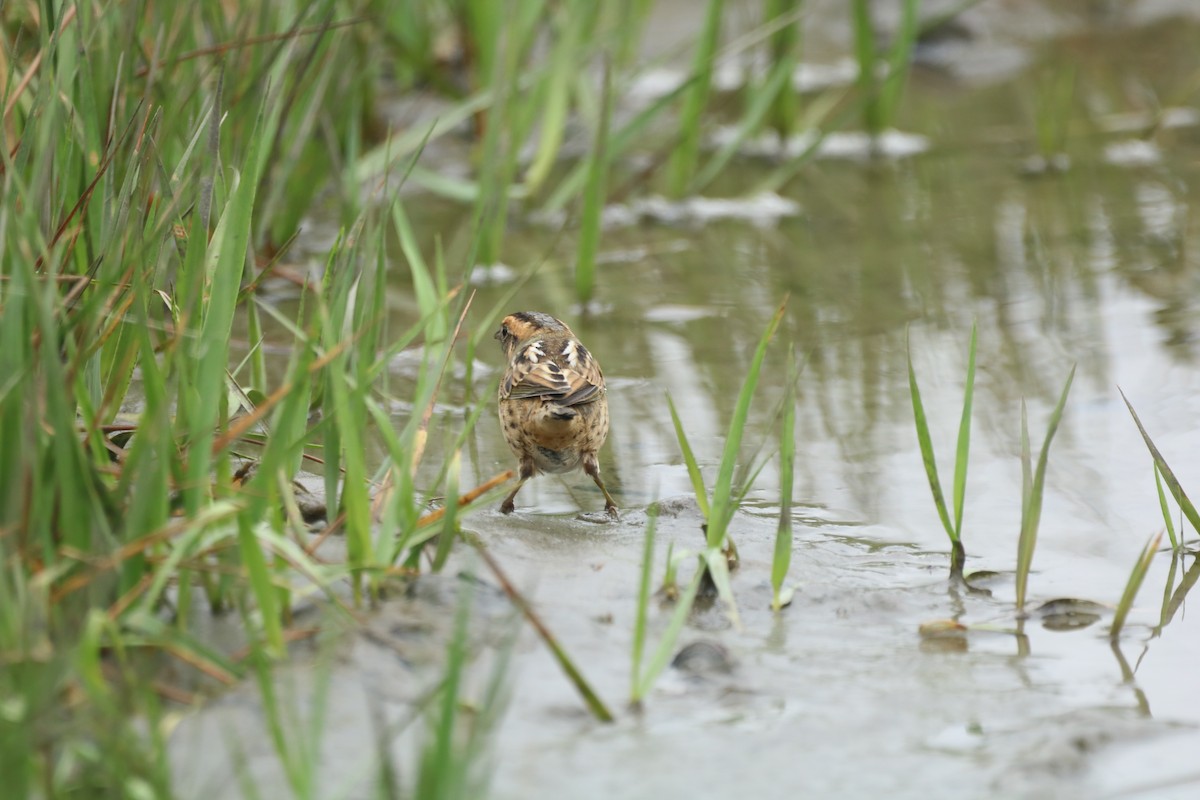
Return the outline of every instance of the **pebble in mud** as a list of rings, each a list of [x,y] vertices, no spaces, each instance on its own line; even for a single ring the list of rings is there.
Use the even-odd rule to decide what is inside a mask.
[[[727,648],[718,643],[706,640],[698,640],[685,645],[675,656],[671,663],[672,667],[683,672],[696,676],[713,675],[726,675],[731,674],[735,666],[734,660]]]

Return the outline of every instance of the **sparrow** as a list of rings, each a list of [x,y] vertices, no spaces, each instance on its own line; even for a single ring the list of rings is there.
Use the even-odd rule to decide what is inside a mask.
[[[596,453],[608,437],[609,417],[605,383],[599,363],[565,323],[543,312],[523,311],[507,315],[495,335],[508,364],[498,389],[499,417],[504,438],[519,461],[519,478],[516,486],[499,507],[505,515],[514,511],[514,498],[527,480],[541,473],[565,473],[581,467],[592,478],[605,497],[607,515],[617,517],[617,507],[601,478]]]

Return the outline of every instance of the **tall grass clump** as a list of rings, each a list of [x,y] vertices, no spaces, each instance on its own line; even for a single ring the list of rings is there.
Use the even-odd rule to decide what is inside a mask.
[[[0,771],[13,795],[170,795],[158,710],[160,696],[187,698],[188,691],[157,681],[164,660],[187,666],[207,688],[244,678],[246,663],[266,666],[287,656],[296,599],[324,593],[336,613],[346,613],[335,586],[348,578],[358,601],[379,596],[386,577],[416,563],[432,534],[455,531],[456,512],[481,497],[483,489],[460,496],[454,446],[436,480],[417,487],[434,409],[469,299],[450,284],[444,262],[419,253],[400,204],[346,205],[347,224],[329,252],[319,279],[305,279],[296,308],[263,301],[256,290],[334,169],[352,161],[367,140],[371,98],[368,31],[342,16],[344,4],[319,0],[303,4],[0,5],[4,145],[0,149],[0,600]],[[329,528],[345,533],[346,560],[318,559],[291,482],[304,462],[324,465]],[[421,319],[403,331],[390,331],[387,320],[388,233],[395,230],[421,306]],[[419,344],[424,356],[409,399],[415,412],[397,433],[384,378],[396,353]],[[243,619],[250,653],[241,661],[193,634],[198,615],[234,613]],[[438,529],[426,511],[431,497],[446,494],[449,510]],[[268,325],[274,347],[288,353],[269,370],[262,354]],[[385,462],[371,465],[367,442],[384,442]]]
[[[359,157],[352,172],[360,180],[374,177],[407,158],[422,145],[470,129],[472,171],[466,176],[421,166],[412,171],[411,180],[432,192],[466,204],[472,213],[472,229],[481,233],[472,242],[469,260],[490,265],[500,259],[513,202],[557,213],[573,200],[583,228],[578,252],[577,293],[590,297],[590,258],[594,257],[596,235],[586,232],[604,204],[607,169],[616,154],[628,148],[648,122],[668,109],[671,97],[653,104],[609,136],[613,116],[607,87],[597,99],[597,78],[629,62],[650,4],[643,0],[607,4],[578,0],[549,4],[541,0],[518,0],[504,4],[473,0],[442,9],[438,4],[396,4],[378,10],[393,35],[386,37],[392,55],[408,63],[416,81],[411,88],[424,91],[432,84],[452,102],[421,133],[411,130],[380,142]],[[589,155],[560,177],[559,172],[567,132],[581,124],[595,134]],[[427,57],[439,31],[446,32],[448,14],[453,23],[458,59],[449,65]],[[419,35],[399,33],[415,27]],[[616,86],[615,76],[602,79]]]
[[[710,495],[674,404],[668,393],[667,399],[681,450],[699,507],[705,519],[705,548],[697,557],[697,567],[685,589],[674,601],[674,607],[661,638],[647,660],[646,650],[657,516],[651,511],[646,530],[631,652],[631,679],[630,702],[635,709],[639,708],[658,676],[669,662],[675,645],[702,586],[708,580],[727,605],[731,618],[736,622],[738,617],[730,580],[730,563],[736,558],[728,528],[734,513],[763,465],[742,472],[741,480],[735,480],[735,469],[753,397],[767,350],[786,308],[786,299],[774,315],[760,339],[738,398],[715,483]],[[782,509],[780,538],[786,540],[788,556],[776,556],[773,575],[786,576],[786,562],[790,555],[791,540],[786,517],[791,504],[789,499]],[[665,590],[675,589],[676,557],[668,547]],[[775,594],[776,607],[786,603],[786,595],[777,584]],[[787,407],[794,404],[784,401],[785,429],[790,427]],[[785,456],[787,481],[790,487],[790,456]],[[789,375],[794,378],[795,364],[789,366]]]
[[[678,198],[705,189],[723,173],[747,139],[769,125],[782,133],[797,124],[797,98],[791,81],[796,65],[803,4],[800,0],[768,0],[763,24],[723,49],[720,45],[724,0],[708,0],[699,33],[691,44],[691,70],[679,86],[626,116],[615,114],[624,88],[638,77],[633,59],[651,1],[631,0],[608,4],[577,0],[548,4],[541,0],[515,0],[499,10],[493,3],[467,2],[445,11],[435,4],[394,6],[380,11],[387,34],[379,46],[404,63],[415,88],[442,92],[452,103],[424,128],[386,137],[361,153],[349,172],[359,181],[384,173],[423,145],[469,129],[472,139],[469,174],[421,166],[412,171],[411,180],[429,191],[471,206],[472,229],[483,232],[472,245],[471,260],[490,264],[501,258],[510,212],[533,209],[548,216],[570,212],[581,228],[575,271],[577,299],[586,307],[593,293],[595,232],[608,192],[608,177],[632,149],[644,144],[654,122],[678,107],[673,136],[659,148],[653,161],[610,192],[617,196],[645,186],[660,171],[668,194]],[[767,70],[751,84],[736,135],[702,163],[703,137],[713,99],[712,72],[721,61],[760,47],[767,52]],[[446,64],[416,55],[421,47],[431,47],[447,13],[453,22],[458,58]],[[572,161],[563,157],[569,132],[586,129],[592,141],[586,156]],[[807,125],[819,126],[842,101],[839,94],[815,103]],[[787,162],[769,180],[776,187],[790,179],[816,148]]]
[[[953,519],[945,501],[928,424],[911,355],[911,347],[908,353],[908,375],[914,420],[926,473],[937,512],[951,543],[951,557],[950,574],[952,580],[962,581],[965,562],[965,551],[962,541],[962,524],[965,501],[965,493],[970,443],[970,434],[976,361],[977,327],[976,323],[972,328],[969,346],[963,405],[957,439],[952,502]]]

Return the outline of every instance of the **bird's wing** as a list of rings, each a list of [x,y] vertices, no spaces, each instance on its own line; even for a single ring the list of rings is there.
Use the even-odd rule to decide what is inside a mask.
[[[604,391],[605,383],[598,362],[584,346],[576,338],[569,338],[564,344],[557,360],[560,364],[571,389],[560,402],[564,405],[575,405],[591,401]]]
[[[553,344],[538,340],[527,345],[516,354],[502,384],[502,395],[507,398],[517,399],[544,397],[564,406],[581,404],[592,400],[604,389],[604,379],[595,361],[577,340],[569,339],[558,352],[548,352],[550,348],[559,349]]]

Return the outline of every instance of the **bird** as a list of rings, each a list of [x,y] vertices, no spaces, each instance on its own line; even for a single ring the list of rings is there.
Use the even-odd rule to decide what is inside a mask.
[[[499,418],[505,440],[518,459],[518,483],[499,508],[506,515],[514,511],[514,498],[527,480],[541,473],[566,473],[581,467],[594,481],[606,499],[605,511],[612,518],[618,517],[618,507],[602,481],[596,454],[608,436],[609,414],[605,382],[599,362],[565,323],[547,313],[522,310],[505,316],[495,336],[508,363],[498,389]]]

